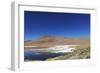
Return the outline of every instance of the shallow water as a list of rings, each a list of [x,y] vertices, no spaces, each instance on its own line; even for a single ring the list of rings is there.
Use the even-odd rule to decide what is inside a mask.
[[[53,58],[61,55],[64,53],[52,53],[44,52],[40,52],[28,51],[24,51],[24,60],[26,61],[30,60],[37,61],[35,60],[39,61],[37,60],[42,61],[43,61],[49,58]]]
[[[75,48],[69,48],[71,46],[76,46],[74,45],[58,45],[60,46],[56,46],[43,49],[34,49],[36,48],[30,49],[26,48],[24,51],[24,60],[27,61],[31,61],[29,60],[35,61],[40,60],[38,61],[43,61],[49,58],[52,58],[60,56],[64,54],[65,53],[71,52],[73,51],[71,50]]]

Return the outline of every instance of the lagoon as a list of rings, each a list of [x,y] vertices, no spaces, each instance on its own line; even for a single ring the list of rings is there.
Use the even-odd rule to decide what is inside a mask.
[[[29,49],[28,48],[24,50],[24,59],[25,61],[29,61],[32,60],[32,61],[43,61],[49,58],[54,58],[54,57],[57,57],[63,55],[64,53],[69,53],[69,52],[72,52],[75,48],[72,48],[70,46],[73,46],[73,45],[59,45],[59,46],[53,46],[53,47],[45,48],[45,49],[35,49],[34,47],[33,49]],[[74,45],[74,46],[76,46]]]

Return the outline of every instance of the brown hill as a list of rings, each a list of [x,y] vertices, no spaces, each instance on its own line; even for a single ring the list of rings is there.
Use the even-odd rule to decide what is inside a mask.
[[[24,41],[24,46],[36,46],[40,48],[45,48],[57,45],[71,45],[69,44],[74,45],[81,45],[79,44],[84,45],[90,44],[90,42],[89,38],[66,38],[62,37],[48,36],[44,36],[42,37],[41,37],[37,40],[33,41],[35,40],[32,40]]]

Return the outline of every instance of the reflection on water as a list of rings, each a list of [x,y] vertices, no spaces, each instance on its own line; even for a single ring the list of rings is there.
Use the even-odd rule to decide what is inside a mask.
[[[73,51],[75,48],[72,48],[72,46],[77,46],[75,45],[59,45],[57,46],[58,45],[51,47],[43,49],[38,49],[40,48],[36,49],[34,48],[30,49],[26,48],[24,51],[24,59],[25,61],[30,60],[36,61],[35,60],[37,61],[38,60],[42,61],[48,59],[48,58],[52,58],[65,54],[63,53],[68,53]],[[69,47],[70,47],[70,48],[69,49]]]
[[[49,58],[53,58],[61,55],[64,53],[53,53],[43,52],[39,52],[29,51],[25,50],[27,51],[24,51],[24,59],[25,61],[30,60],[34,60],[32,61],[38,60],[43,61]]]

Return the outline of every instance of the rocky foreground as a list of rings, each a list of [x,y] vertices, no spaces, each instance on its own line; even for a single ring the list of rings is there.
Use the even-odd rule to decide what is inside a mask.
[[[72,52],[66,53],[58,57],[46,59],[49,61],[54,60],[64,60],[77,59],[89,59],[90,57],[90,48],[89,47],[87,48],[81,49],[77,49]]]

